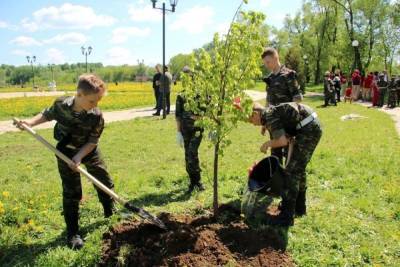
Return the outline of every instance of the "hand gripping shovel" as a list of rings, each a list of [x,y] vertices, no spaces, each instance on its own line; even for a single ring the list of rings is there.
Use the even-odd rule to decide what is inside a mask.
[[[130,203],[126,200],[117,195],[115,192],[104,185],[88,172],[84,169],[78,165],[77,171],[88,178],[92,183],[105,193],[111,197],[117,202],[118,202],[123,206],[132,212],[137,214],[143,219],[163,229],[167,229],[165,225],[161,220],[149,213],[143,209],[135,206]],[[57,149],[41,136],[35,132],[32,128],[20,122],[19,118],[13,118],[14,124],[25,130],[29,133],[36,139],[44,145],[50,150],[54,152],[57,156],[69,165],[73,164],[72,160],[70,159]]]

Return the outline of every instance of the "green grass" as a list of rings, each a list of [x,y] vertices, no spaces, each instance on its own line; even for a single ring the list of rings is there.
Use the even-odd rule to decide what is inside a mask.
[[[400,181],[399,174],[400,158],[398,154],[400,142],[391,119],[385,113],[355,105],[341,104],[336,108],[316,108],[324,126],[324,135],[308,168],[308,216],[296,220],[295,226],[290,229],[288,250],[299,266],[400,266]],[[64,246],[64,225],[61,213],[61,185],[53,155],[25,133],[7,133],[0,136],[0,266],[20,266],[24,265],[47,266],[93,266],[100,259],[102,234],[121,218],[117,215],[110,221],[104,219],[94,189],[83,179],[85,200],[81,208],[81,224],[87,243],[83,250],[75,252]],[[110,171],[114,179],[117,192],[156,213],[166,211],[176,213],[198,214],[212,206],[212,151],[205,140],[201,147],[201,159],[203,167],[203,177],[207,190],[188,198],[182,195],[188,183],[184,167],[183,152],[175,143],[175,130],[173,117],[166,120],[144,119],[108,124],[101,139],[101,147]],[[241,124],[231,135],[233,143],[227,150],[221,162],[220,177],[220,203],[240,200],[240,193],[246,182],[247,168],[255,161],[263,157],[258,148],[265,138],[259,134],[260,129],[248,124]],[[349,113],[357,113],[369,119],[342,122],[338,117]],[[319,98],[307,98],[307,102],[314,107],[323,103]],[[51,140],[52,130],[41,130],[40,134]]]

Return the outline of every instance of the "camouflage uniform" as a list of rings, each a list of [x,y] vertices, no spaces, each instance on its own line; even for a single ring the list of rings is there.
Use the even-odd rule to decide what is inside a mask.
[[[298,101],[302,101],[302,96],[299,84],[297,80],[297,75],[295,71],[288,68],[282,65],[278,73],[272,73],[267,77],[263,79],[266,83],[267,99],[266,97],[267,106],[273,106],[288,102]],[[277,149],[272,149],[271,153],[278,158],[282,164],[284,151],[281,147]]]
[[[382,79],[379,79],[377,83],[377,85],[379,89],[379,96],[378,105],[379,107],[383,107],[384,103],[384,99],[387,91],[388,84],[389,83]]]
[[[396,81],[393,77],[389,85],[388,90],[389,90],[387,106],[390,108],[395,108],[396,106],[396,104],[399,100],[397,98]]]
[[[88,143],[97,144],[104,127],[104,120],[101,112],[97,107],[89,111],[76,112],[73,110],[74,96],[68,97],[63,96],[57,99],[52,106],[44,110],[42,113],[48,120],[57,120],[54,130],[54,138],[58,141],[57,148],[68,157],[71,158],[78,153],[81,147]],[[67,232],[68,236],[72,236],[78,233],[79,203],[82,197],[82,191],[80,174],[74,171],[63,161],[57,157],[58,167],[62,182],[63,194],[63,213],[67,228]],[[88,172],[109,188],[113,188],[114,186],[111,178],[107,171],[106,166],[102,158],[99,148],[97,147],[81,160],[86,167]],[[104,210],[104,215],[107,217],[112,214],[113,203],[113,199],[96,187],[99,199],[103,206]]]
[[[203,133],[203,129],[195,126],[195,122],[194,115],[191,111],[187,111],[184,106],[186,101],[182,93],[177,96],[176,103],[176,120],[180,122],[181,127],[181,131],[184,141],[185,158],[186,166],[186,170],[190,178],[190,184],[193,185],[199,184],[201,179],[201,169],[199,163],[198,150],[202,140]]]
[[[285,169],[286,182],[285,183],[287,188],[282,196],[282,212],[293,214],[299,210],[304,209],[305,214],[305,198],[307,186],[306,183],[306,167],[311,158],[314,151],[321,137],[322,133],[319,121],[317,118],[300,129],[296,129],[296,126],[303,120],[312,114],[313,110],[309,107],[302,104],[292,103],[285,103],[274,107],[268,108],[262,112],[262,124],[268,128],[274,140],[284,135],[295,137],[292,156],[289,163]]]
[[[329,78],[324,80],[324,106],[328,106],[330,102],[334,104],[335,105],[337,105],[335,95],[335,90],[333,81]]]

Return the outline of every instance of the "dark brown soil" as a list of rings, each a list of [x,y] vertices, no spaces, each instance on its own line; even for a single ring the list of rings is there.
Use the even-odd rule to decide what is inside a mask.
[[[192,217],[188,215],[182,215],[160,214],[160,219],[168,226],[168,231],[162,230],[153,225],[137,221],[125,222],[116,226],[109,232],[104,234],[102,259],[99,266],[222,266],[226,265],[231,266],[295,266],[290,257],[284,250],[287,242],[282,241],[278,231],[269,228],[253,229],[240,220],[239,212],[230,206],[220,206],[220,216],[217,223],[211,216]]]

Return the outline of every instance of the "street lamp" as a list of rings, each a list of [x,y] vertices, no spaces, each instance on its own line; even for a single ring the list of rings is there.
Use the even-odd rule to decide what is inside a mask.
[[[33,57],[27,56],[26,57],[26,58],[28,62],[29,63],[31,64],[32,74],[33,79],[32,82],[32,87],[34,91],[35,88],[34,73],[33,64],[36,60],[36,56],[31,56]]]
[[[93,48],[90,45],[87,49],[83,46],[81,47],[82,55],[85,55],[86,69],[86,73],[88,73],[88,66],[87,59],[88,55],[90,55],[92,51]]]
[[[137,76],[139,76],[140,82],[143,82],[144,76],[145,74],[144,59],[141,60],[141,62],[138,58],[137,61],[138,65]]]
[[[54,77],[54,71],[53,67],[56,65],[52,64],[48,64],[49,69],[50,68],[52,76],[52,79],[51,84],[52,90],[55,90],[56,89]]]
[[[308,71],[309,73],[308,64],[309,64],[308,57],[307,55],[303,55],[303,57],[305,65],[305,69],[306,83],[309,83],[309,75]]]
[[[351,44],[352,44],[352,46],[354,49],[355,54],[354,57],[353,69],[355,69],[358,64],[357,65],[358,61],[357,55],[358,53],[358,49],[357,49],[359,45],[359,44],[358,40],[353,40]]]
[[[165,2],[165,0],[162,0],[162,8],[155,7],[158,0],[151,0],[153,9],[158,9],[163,11],[163,46],[162,50],[163,56],[163,80],[164,84],[162,85],[163,89],[162,96],[163,94],[163,104],[162,102],[163,108],[163,119],[167,118],[166,117],[166,96],[165,92],[166,88],[165,83],[166,83],[165,70],[165,24],[165,15],[166,11],[175,12],[176,7],[178,3],[178,0],[170,0],[171,9],[166,9]]]

